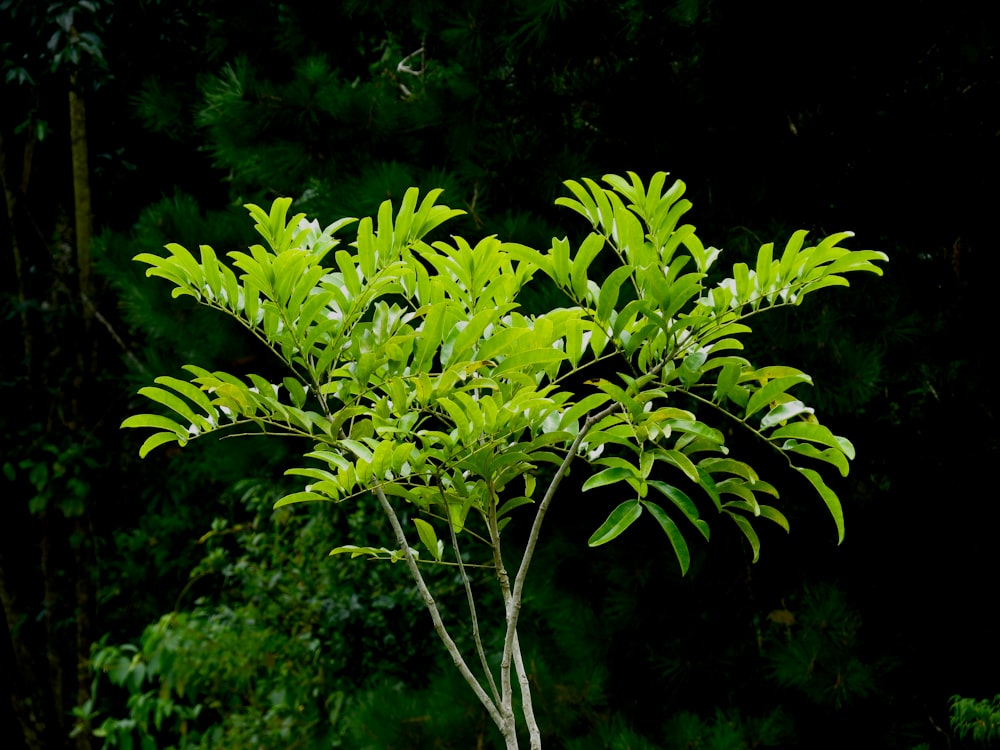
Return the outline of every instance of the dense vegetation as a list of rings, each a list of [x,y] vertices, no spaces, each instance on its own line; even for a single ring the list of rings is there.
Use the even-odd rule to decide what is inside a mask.
[[[904,18],[874,19],[862,4],[841,4],[819,24],[797,4],[592,2],[349,3],[319,12],[306,2],[4,2],[0,166],[4,190],[2,486],[6,515],[0,530],[4,747],[92,747],[140,740],[150,747],[475,747],[491,736],[479,706],[437,657],[431,626],[403,569],[327,559],[325,550],[350,541],[380,547],[388,534],[378,513],[338,505],[272,510],[274,500],[301,487],[282,476],[294,457],[283,444],[236,441],[136,458],[141,440],[117,427],[139,409],[135,389],[185,363],[270,377],[268,354],[253,338],[144,281],[133,256],[173,242],[239,250],[254,241],[242,205],[291,196],[295,209],[326,220],[371,214],[412,185],[445,188],[444,200],[466,212],[449,231],[546,247],[566,223],[550,208],[565,178],[667,169],[687,182],[700,232],[751,266],[760,244],[805,225],[818,236],[847,229],[893,258],[885,277],[824,298],[812,313],[757,324],[747,344],[753,359],[795,363],[815,378],[809,401],[858,448],[851,476],[834,484],[846,510],[847,540],[837,548],[821,505],[781,495],[795,534],[766,533],[759,564],[734,528],[691,548],[691,570],[683,580],[659,529],[632,528],[629,544],[588,549],[586,541],[607,515],[607,504],[551,514],[549,543],[535,564],[531,630],[522,634],[553,747],[838,746],[859,736],[885,747],[945,746],[995,737],[990,704],[1000,673],[987,609],[997,515],[985,470],[997,459],[998,439],[986,363],[996,262],[990,217],[997,204],[999,58],[988,6],[911,3]],[[544,310],[554,290],[541,287],[521,303]],[[461,581],[438,581],[460,605]],[[769,456],[748,443],[755,462]]]

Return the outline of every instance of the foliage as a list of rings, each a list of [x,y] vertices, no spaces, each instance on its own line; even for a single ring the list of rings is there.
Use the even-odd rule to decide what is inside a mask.
[[[757,747],[769,747],[786,745],[794,737],[788,717],[778,709],[761,718],[743,718],[738,711],[725,712],[720,710],[709,720],[704,720],[691,713],[683,712],[671,718],[666,727],[666,748],[704,748],[708,750],[728,750],[732,748]]]
[[[269,510],[283,490],[257,480],[241,482],[230,495],[234,516],[218,518],[201,540],[203,555],[180,598],[200,592],[192,608],[181,606],[147,627],[137,645],[98,645],[92,659],[96,673],[88,718],[109,747],[287,747],[294,741],[305,747],[336,747],[343,730],[343,711],[368,674],[398,675],[423,672],[427,667],[424,646],[408,623],[417,616],[421,602],[379,565],[353,571],[329,564],[313,550],[329,545],[337,533],[377,534],[385,520],[359,510],[349,515],[343,508],[315,507],[308,513],[293,514],[287,509]],[[128,694],[124,717],[110,702],[104,679]]]
[[[872,667],[862,661],[858,654],[858,633],[861,618],[847,602],[842,591],[831,586],[820,586],[806,591],[801,600],[789,609],[772,610],[768,616],[772,636],[769,655],[774,678],[781,685],[799,690],[815,704],[839,709],[865,698],[873,690],[874,676]]]
[[[950,719],[952,731],[961,739],[972,738],[975,742],[987,745],[991,745],[1000,738],[1000,693],[991,699],[982,699],[964,698],[960,696],[953,696],[950,702],[951,715]]]
[[[698,419],[689,406],[731,419],[779,451],[822,497],[843,539],[842,505],[811,462],[827,463],[846,475],[854,446],[821,425],[810,408],[788,391],[810,377],[789,366],[756,367],[737,355],[748,318],[769,308],[796,305],[813,290],[846,283],[845,272],[873,271],[884,253],[842,249],[845,232],[805,247],[806,231],[795,232],[777,258],[770,243],[761,248],[754,269],[738,262],[731,278],[707,284],[718,250],[702,244],[693,227],[679,222],[690,206],[680,181],[665,189],[666,173],[657,173],[647,187],[636,177],[566,183],[574,197],[556,201],[588,219],[592,229],[572,253],[569,239],[555,239],[547,253],[489,237],[473,246],[461,237],[428,243],[423,238],[460,211],[436,204],[437,190],[418,201],[417,189],[408,190],[394,219],[390,201],[359,224],[352,252],[338,249],[333,234],[354,221],[346,218],[322,229],[301,214],[288,218],[289,199],[277,199],[269,211],[247,206],[265,243],[230,255],[240,277],[205,244],[197,258],[177,243],[168,245],[169,257],[140,254],[152,274],[174,283],[173,296],[187,296],[236,318],[280,358],[289,374],[277,383],[253,374],[247,380],[187,364],[190,381],[164,376],[139,392],[175,414],[128,417],[123,427],[154,428],[139,454],[233,426],[248,432],[303,437],[315,446],[304,455],[320,465],[296,466],[287,472],[312,481],[275,504],[344,500],[373,493],[393,528],[395,548],[343,543],[330,553],[405,562],[453,661],[511,748],[517,745],[511,668],[519,681],[523,715],[534,748],[541,745],[516,629],[524,585],[546,511],[576,458],[595,467],[582,491],[624,485],[632,490],[590,537],[591,547],[613,541],[646,512],[662,527],[683,571],[690,565],[689,546],[678,517],[707,540],[711,527],[678,481],[701,487],[709,506],[738,525],[757,559],[760,544],[752,521],[762,517],[788,529],[783,512],[759,500],[779,493],[748,464],[728,456],[723,432]],[[444,624],[417,561],[457,566],[467,591],[482,677],[475,677]],[[468,566],[494,570],[506,615],[499,682],[491,669],[481,639]],[[540,270],[564,293],[571,305],[528,316],[518,311],[517,294]],[[534,504],[531,530],[511,581],[500,536],[517,509]],[[412,548],[399,518],[402,503],[419,512],[411,519],[424,554]],[[594,264],[604,248],[611,247],[614,263]],[[609,368],[618,374],[573,384],[589,373],[603,375]],[[443,557],[449,541],[456,562]]]

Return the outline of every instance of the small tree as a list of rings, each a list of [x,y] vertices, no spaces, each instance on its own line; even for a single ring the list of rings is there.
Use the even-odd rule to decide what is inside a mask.
[[[607,188],[589,179],[565,183],[573,195],[556,201],[586,218],[592,229],[575,250],[567,239],[555,239],[547,252],[489,237],[473,245],[461,237],[426,243],[427,234],[461,212],[435,203],[441,191],[407,191],[394,218],[391,202],[383,202],[376,219],[362,218],[349,251],[333,235],[355,221],[345,218],[323,229],[300,214],[287,219],[291,199],[276,199],[269,212],[247,205],[265,244],[229,254],[235,271],[203,244],[198,257],[177,244],[168,245],[169,257],[143,253],[135,258],[175,285],[174,296],[188,295],[237,319],[277,356],[289,373],[278,383],[187,366],[191,380],[163,377],[139,392],[174,412],[171,418],[146,413],[125,419],[124,427],[154,428],[139,454],[229,428],[304,438],[312,447],[292,473],[310,482],[277,504],[376,498],[396,535],[392,547],[339,546],[330,553],[405,562],[451,658],[498,728],[508,748],[518,747],[514,680],[532,749],[542,747],[517,629],[526,580],[547,511],[574,462],[590,466],[583,491],[618,484],[626,496],[588,540],[592,547],[614,540],[646,512],[662,527],[683,572],[691,562],[686,535],[710,536],[701,505],[734,522],[749,541],[755,561],[760,547],[753,521],[762,517],[788,530],[786,517],[768,501],[779,493],[747,463],[729,456],[722,431],[709,422],[738,424],[780,453],[817,490],[844,539],[842,505],[814,466],[830,464],[845,476],[855,451],[847,439],[833,435],[789,389],[811,378],[791,366],[756,366],[737,354],[750,317],[767,309],[799,304],[810,291],[847,283],[847,271],[882,272],[872,261],[888,260],[883,253],[842,249],[843,232],[806,247],[806,231],[795,232],[777,258],[770,243],[760,249],[754,269],[737,262],[730,277],[710,285],[708,276],[720,251],[705,247],[682,217],[690,208],[679,180],[665,190],[666,173],[656,173],[647,187],[632,174],[606,177]],[[477,675],[443,621],[421,567],[454,564],[465,587],[479,665]],[[491,669],[479,631],[476,593],[467,570],[473,564],[492,568],[503,600],[505,632],[498,674]],[[517,294],[541,271],[566,296],[566,306],[531,315],[520,311]],[[512,556],[503,530],[514,517],[531,524],[526,543]],[[696,503],[684,487],[698,488],[705,502]],[[425,554],[410,543],[414,530]]]

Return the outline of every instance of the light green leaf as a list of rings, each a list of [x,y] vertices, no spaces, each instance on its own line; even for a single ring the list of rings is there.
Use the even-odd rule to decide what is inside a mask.
[[[425,548],[430,552],[437,561],[441,562],[441,549],[435,532],[432,526],[427,522],[422,519],[414,518],[413,522],[416,527],[420,539]]]
[[[821,425],[809,422],[795,422],[773,431],[769,437],[771,441],[783,438],[792,438],[802,440],[807,440],[825,445],[840,450],[852,461],[855,457],[855,450],[851,442],[845,438],[836,436],[827,428]]]
[[[629,479],[641,479],[641,474],[636,467],[629,465],[627,466],[618,466],[606,469],[591,476],[586,480],[582,488],[584,492],[594,488],[612,484]]]
[[[720,402],[729,397],[732,390],[736,385],[742,370],[740,365],[732,363],[727,363],[721,369],[717,382],[717,386],[713,397],[715,401]]]
[[[777,524],[784,529],[786,533],[790,531],[790,526],[786,517],[777,509],[772,506],[764,505],[760,505],[759,508],[761,517],[767,518]]]
[[[369,448],[363,444],[353,439],[342,439],[338,442],[358,458],[370,464],[373,458],[373,454]]]
[[[305,502],[313,502],[320,501],[329,502],[331,497],[314,492],[306,491],[289,494],[283,497],[276,502],[273,507],[276,509],[282,507],[293,504]]]
[[[808,230],[797,230],[790,238],[787,243],[779,264],[778,274],[781,281],[787,284],[792,269],[796,263],[799,256],[799,252],[808,233]]]
[[[492,375],[497,376],[518,370],[527,369],[535,372],[543,366],[564,360],[568,357],[564,352],[551,348],[524,351],[508,356],[494,369]]]
[[[821,451],[814,444],[799,442],[793,439],[788,439],[780,446],[781,450],[796,453],[829,463],[837,467],[841,475],[846,477],[849,472],[849,461],[839,448],[827,448]]]
[[[597,318],[602,324],[609,325],[611,314],[617,304],[622,286],[629,278],[633,270],[631,266],[622,266],[612,271],[610,275],[600,283],[600,292],[597,305]]]
[[[572,262],[571,281],[573,290],[577,298],[582,301],[586,299],[587,293],[587,272],[590,265],[604,246],[605,242],[604,237],[596,233],[591,233],[583,242]]]
[[[770,412],[762,418],[761,425],[761,429],[767,429],[775,425],[788,420],[803,413],[808,414],[814,414],[814,409],[806,406],[802,401],[794,400],[779,405],[770,410]]]
[[[642,506],[638,500],[627,500],[612,511],[608,518],[594,533],[587,542],[589,546],[594,547],[602,545],[616,538],[642,515]]]
[[[186,440],[189,435],[188,430],[169,418],[157,415],[147,414],[140,414],[128,417],[120,424],[121,428],[129,428],[150,427],[171,432],[182,440]]]
[[[808,375],[800,374],[777,378],[768,382],[752,395],[747,405],[744,418],[748,418],[794,385],[801,382],[812,382]]]
[[[699,477],[695,466],[689,457],[677,450],[670,449],[658,452],[657,458],[678,468],[692,481],[697,482]]]
[[[138,390],[138,393],[154,401],[166,406],[187,420],[194,425],[205,425],[207,420],[195,414],[188,404],[177,396],[161,388],[153,387],[145,387]]]
[[[180,441],[175,433],[167,432],[158,432],[148,437],[144,442],[140,448],[139,453],[140,458],[145,458],[151,450],[159,446],[169,442],[179,442],[183,445],[184,441]]]

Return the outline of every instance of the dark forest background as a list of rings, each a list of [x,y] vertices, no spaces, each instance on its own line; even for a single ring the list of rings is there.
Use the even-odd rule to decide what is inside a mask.
[[[250,441],[200,443],[138,461],[138,438],[118,428],[139,407],[135,389],[189,362],[240,372],[267,368],[261,350],[226,321],[171,298],[130,259],[170,242],[232,250],[251,239],[243,204],[286,195],[320,223],[369,214],[411,185],[446,188],[442,201],[468,212],[451,231],[544,246],[574,225],[553,203],[564,179],[664,170],[686,182],[698,231],[731,264],[800,229],[856,232],[851,246],[888,252],[887,272],[755,324],[753,359],[801,366],[817,383],[811,397],[827,424],[856,443],[858,459],[837,489],[845,503],[847,538],[840,548],[824,508],[783,494],[793,533],[767,535],[756,566],[734,533],[697,549],[691,572],[683,580],[661,538],[630,531],[629,543],[586,548],[602,510],[582,511],[572,490],[556,502],[530,600],[526,634],[547,743],[552,748],[927,747],[961,747],[973,740],[949,722],[953,696],[984,700],[1000,693],[996,614],[1000,494],[989,472],[998,465],[995,363],[1000,149],[1000,21],[996,3],[816,4],[735,0],[429,0],[326,3],[266,0],[0,1],[0,163],[5,209],[0,218],[0,508],[0,744],[5,748],[492,748],[488,723],[445,662],[403,569],[327,559],[339,542],[383,544],[381,520],[366,505],[271,511],[286,485],[287,446]],[[441,576],[446,599],[457,583]]]

